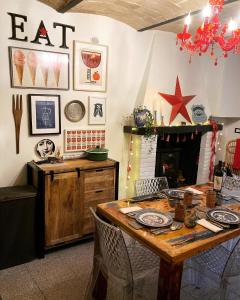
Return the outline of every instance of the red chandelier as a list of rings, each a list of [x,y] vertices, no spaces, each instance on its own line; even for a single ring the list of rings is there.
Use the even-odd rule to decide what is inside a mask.
[[[204,8],[203,13],[204,19],[202,25],[198,28],[193,37],[189,32],[189,28],[191,21],[191,17],[189,12],[188,16],[185,18],[185,22],[183,32],[177,34],[177,45],[180,40],[180,51],[185,50],[190,53],[190,63],[191,61],[191,56],[197,53],[201,56],[201,55],[208,52],[215,61],[214,65],[218,65],[218,58],[222,57],[226,58],[228,56],[228,52],[231,51],[236,54],[240,54],[240,28],[238,28],[236,23],[231,19],[228,24],[221,24],[220,19],[220,14],[223,8],[224,0],[209,0],[209,4]],[[219,48],[223,51],[219,57],[216,53],[216,46],[221,47]]]

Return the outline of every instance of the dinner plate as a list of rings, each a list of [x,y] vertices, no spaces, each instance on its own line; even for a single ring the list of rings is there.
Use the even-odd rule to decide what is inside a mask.
[[[81,101],[77,100],[72,100],[74,101],[71,101],[66,105],[64,110],[66,118],[70,121],[73,122],[77,122],[84,118],[85,112],[85,107],[83,103]]]
[[[186,191],[186,190],[170,189],[165,189],[161,191],[165,193],[167,197],[172,198],[182,199],[184,198],[184,194]],[[193,193],[191,192],[187,191],[190,193]]]
[[[216,208],[208,211],[206,215],[207,215],[207,217],[211,219],[224,224],[228,224],[233,225],[240,224],[240,215],[237,213],[226,209],[218,208],[220,209]]]
[[[144,209],[136,213],[135,217],[136,221],[146,226],[150,227],[154,227],[156,228],[161,227],[165,227],[171,225],[173,221],[172,217],[169,215],[167,215],[156,210],[155,210]]]

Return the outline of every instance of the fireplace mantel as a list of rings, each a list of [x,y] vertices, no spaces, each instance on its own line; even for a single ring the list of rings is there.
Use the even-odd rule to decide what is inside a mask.
[[[157,135],[160,134],[182,134],[195,132],[197,128],[197,131],[202,133],[203,134],[210,131],[213,131],[211,125],[184,125],[182,126],[162,126],[152,127],[153,130],[153,134]],[[146,129],[145,127],[144,127],[124,126],[124,133],[128,133],[138,135],[145,135]],[[222,124],[218,124],[218,130],[222,130],[223,129],[223,125]]]

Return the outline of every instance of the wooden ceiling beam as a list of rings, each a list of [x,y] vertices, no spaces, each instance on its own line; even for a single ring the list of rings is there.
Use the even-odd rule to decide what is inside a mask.
[[[162,22],[158,23],[145,27],[141,29],[138,29],[139,32],[142,32],[148,30],[165,25],[185,18],[188,14],[188,13],[171,19],[166,20]],[[227,5],[231,3],[239,1],[240,0],[225,0],[224,5]],[[195,15],[201,13],[202,11],[202,9],[198,10],[191,12],[191,15]]]
[[[61,13],[64,13],[68,11],[74,7],[76,6],[84,0],[72,0],[70,1],[66,4],[59,8],[57,11]]]

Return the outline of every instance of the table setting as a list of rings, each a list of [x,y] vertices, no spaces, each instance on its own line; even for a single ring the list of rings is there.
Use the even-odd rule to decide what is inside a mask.
[[[203,191],[190,187],[183,190],[171,189],[164,190],[159,193],[150,194],[142,196],[138,196],[127,199],[128,207],[119,208],[119,211],[128,217],[127,223],[136,230],[144,230],[156,236],[160,235],[165,236],[172,232],[179,231],[178,237],[170,238],[168,235],[166,241],[173,247],[179,247],[199,240],[203,240],[223,232],[238,228],[240,223],[240,214],[236,212],[228,205],[225,205],[230,201],[223,198],[222,195],[218,195],[221,199],[217,199],[216,194],[211,188]],[[158,208],[150,207],[141,207],[143,203],[153,203],[165,200],[164,199],[168,201],[169,209],[162,210]],[[193,229],[191,233],[185,234],[185,230],[182,235],[180,230],[186,228]],[[201,231],[195,231],[195,227],[201,225]],[[221,205],[216,206],[221,202]],[[203,200],[205,198],[205,204]]]

